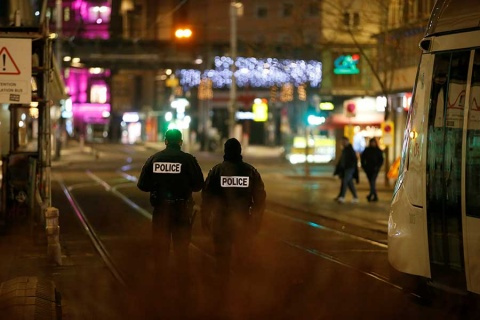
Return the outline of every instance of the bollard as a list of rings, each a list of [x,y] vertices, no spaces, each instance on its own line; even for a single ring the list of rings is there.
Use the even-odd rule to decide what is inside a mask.
[[[59,213],[58,208],[50,207],[45,210],[46,226],[46,232],[48,241],[47,244],[47,256],[50,262],[58,265],[62,265],[61,248],[59,238],[60,229],[58,221]]]
[[[83,135],[80,135],[79,140],[80,151],[82,152],[84,151],[85,139]]]

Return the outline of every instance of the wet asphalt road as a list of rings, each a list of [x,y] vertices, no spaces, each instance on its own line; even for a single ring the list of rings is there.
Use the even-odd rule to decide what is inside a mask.
[[[66,266],[59,271],[58,285],[63,291],[67,319],[361,319],[466,319],[458,298],[441,296],[431,305],[421,305],[413,296],[408,279],[391,268],[387,260],[386,223],[391,192],[387,189],[380,192],[382,199],[379,203],[338,204],[332,200],[338,191],[338,181],[331,177],[331,167],[323,166],[312,169],[313,177],[303,178],[300,167],[293,167],[278,158],[246,157],[246,161],[256,166],[264,179],[267,191],[268,203],[261,231],[255,240],[255,246],[247,266],[234,265],[229,291],[219,294],[214,284],[216,279],[213,266],[213,249],[210,237],[201,230],[199,216],[194,225],[191,253],[191,286],[188,292],[178,292],[176,268],[171,266],[172,277],[164,284],[157,281],[151,258],[151,208],[148,202],[148,195],[138,190],[135,181],[145,160],[154,151],[140,146],[104,145],[97,148],[102,151],[100,157],[68,158],[54,168],[52,185],[53,202],[64,209],[61,220]],[[120,284],[114,276],[106,276],[106,268],[86,234],[92,229],[104,248],[125,285]],[[220,155],[197,153],[197,157],[206,178],[209,168],[222,159]],[[78,215],[67,200],[67,192],[74,200],[74,204],[90,224],[87,231],[79,221]],[[85,282],[78,284],[69,283],[68,272],[85,273]],[[367,193],[365,185],[359,184],[359,195],[363,201]],[[99,269],[97,277],[88,273]],[[196,193],[196,202],[201,203]]]

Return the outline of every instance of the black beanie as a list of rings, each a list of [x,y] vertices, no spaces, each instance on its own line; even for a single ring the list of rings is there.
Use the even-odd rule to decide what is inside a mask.
[[[240,155],[241,155],[242,150],[240,142],[236,139],[235,138],[231,138],[227,140],[224,145],[224,150],[225,156],[229,157],[236,157]]]
[[[165,140],[166,140],[170,143],[175,144],[179,144],[182,140],[182,136],[181,132],[177,129],[171,129],[167,131],[165,135]]]

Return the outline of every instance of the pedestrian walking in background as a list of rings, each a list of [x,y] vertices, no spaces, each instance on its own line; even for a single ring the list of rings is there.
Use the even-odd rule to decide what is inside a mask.
[[[250,164],[243,162],[241,153],[242,149],[240,143],[237,139],[231,138],[224,143],[224,161],[211,169],[205,182],[205,186],[202,192],[202,225],[204,229],[212,233],[216,260],[216,267],[221,293],[228,288],[230,268],[232,257],[232,250],[234,249],[240,264],[247,265],[253,241],[253,237],[259,230],[265,206],[266,193],[262,179],[258,171]]]
[[[341,180],[341,185],[339,194],[336,199],[340,203],[345,203],[345,196],[347,188],[350,190],[353,196],[352,203],[358,203],[359,201],[357,195],[355,186],[353,180],[355,179],[358,184],[359,180],[358,167],[358,162],[356,154],[348,138],[343,136],[342,141],[343,149],[339,160],[334,171],[334,175],[338,175]]]
[[[369,140],[369,144],[361,155],[361,165],[367,176],[369,182],[370,190],[369,194],[367,197],[367,201],[378,201],[378,198],[376,188],[376,180],[379,172],[384,160],[382,150],[378,147],[378,143],[374,137]]]
[[[165,281],[168,277],[168,272],[170,245],[173,242],[176,265],[175,269],[178,276],[180,290],[184,290],[188,284],[189,272],[189,258],[188,249],[191,238],[191,231],[194,214],[193,210],[194,204],[191,192],[198,192],[203,188],[204,180],[202,171],[195,157],[190,154],[181,151],[182,135],[178,129],[167,130],[165,137],[165,149],[152,155],[143,166],[137,185],[140,190],[150,193],[150,202],[153,207],[152,224],[153,243],[155,266],[160,283],[165,286]]]

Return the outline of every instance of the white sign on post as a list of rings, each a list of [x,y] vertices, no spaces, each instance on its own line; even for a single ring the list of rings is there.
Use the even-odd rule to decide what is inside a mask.
[[[31,100],[31,85],[32,45],[32,39],[26,39],[0,38],[0,103],[30,104]]]

